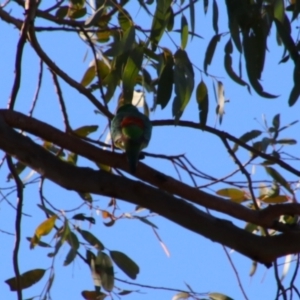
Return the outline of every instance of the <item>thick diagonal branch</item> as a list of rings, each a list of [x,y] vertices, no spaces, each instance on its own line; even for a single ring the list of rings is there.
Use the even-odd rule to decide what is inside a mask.
[[[235,226],[231,222],[216,218],[201,211],[186,201],[175,197],[159,189],[152,187],[141,182],[114,175],[104,171],[96,171],[89,168],[83,168],[77,167],[62,161],[35,143],[30,139],[16,132],[6,124],[5,120],[1,116],[0,121],[0,148],[11,155],[38,172],[46,178],[67,189],[82,192],[86,192],[119,198],[134,204],[149,208],[168,219],[213,241],[220,243],[229,247],[256,261],[263,263],[269,266],[276,258],[287,254],[300,252],[300,232],[290,232],[270,237],[257,236]]]
[[[255,211],[238,204],[194,188],[160,172],[140,162],[136,174],[138,178],[169,193],[188,200],[194,203],[213,210],[221,212],[238,219],[265,227],[283,231],[290,229],[286,225],[273,221],[281,215],[291,215],[300,214],[300,205],[295,203],[275,205],[259,211]],[[23,114],[14,111],[0,110],[0,114],[10,126],[18,128],[33,134],[45,140],[53,143],[63,148],[71,151],[98,163],[108,165],[128,171],[128,165],[126,159],[123,155],[103,150],[85,142],[78,138],[69,135],[55,128],[50,125],[33,118],[29,118]]]

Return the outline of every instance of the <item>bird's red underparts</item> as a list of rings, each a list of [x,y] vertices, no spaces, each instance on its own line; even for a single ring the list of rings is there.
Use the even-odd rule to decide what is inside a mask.
[[[121,123],[121,127],[126,127],[132,125],[138,126],[139,127],[143,129],[144,129],[144,124],[143,120],[139,119],[141,118],[135,117],[125,117],[122,121]]]

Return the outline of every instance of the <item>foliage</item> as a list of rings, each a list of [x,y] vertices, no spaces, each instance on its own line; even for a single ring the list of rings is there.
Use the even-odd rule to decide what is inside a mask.
[[[104,299],[114,294],[121,296],[136,292],[133,288],[117,288],[116,268],[133,280],[137,280],[141,268],[131,257],[119,250],[111,250],[90,228],[96,224],[95,211],[104,219],[103,225],[108,229],[123,219],[140,221],[152,230],[168,256],[168,249],[158,234],[158,227],[152,219],[159,215],[224,246],[231,248],[253,261],[252,277],[259,263],[275,269],[276,299],[300,296],[295,282],[300,261],[300,231],[299,224],[300,206],[295,195],[298,185],[296,177],[300,177],[299,158],[289,147],[297,144],[297,138],[285,135],[286,130],[297,125],[297,120],[283,121],[284,112],[274,114],[271,126],[264,118],[261,130],[249,128],[244,133],[226,132],[211,126],[212,98],[216,100],[215,112],[221,126],[225,117],[225,80],[209,73],[216,59],[222,57],[224,70],[232,81],[257,97],[271,99],[278,97],[271,91],[266,91],[261,83],[265,68],[274,69],[277,62],[265,63],[269,53],[268,42],[273,36],[270,30],[276,30],[277,47],[284,49],[279,64],[291,63],[293,67],[293,85],[285,105],[295,106],[300,95],[299,56],[300,46],[294,29],[300,10],[300,1],[269,0],[265,1],[243,0],[225,0],[225,5],[218,0],[204,1],[137,0],[145,22],[139,25],[132,10],[133,1],[124,0],[92,1],[77,0],[44,2],[15,0],[7,2],[0,7],[0,17],[6,25],[17,28],[20,35],[15,51],[15,74],[7,109],[0,110],[0,147],[6,155],[8,170],[3,169],[8,181],[13,181],[18,200],[15,215],[15,229],[16,243],[13,253],[13,263],[15,276],[5,281],[21,300],[23,291],[41,280],[45,273],[49,272],[46,287],[42,293],[43,299],[51,299],[51,289],[55,281],[55,269],[52,264],[49,270],[38,268],[23,272],[19,270],[20,243],[24,241],[22,229],[23,219],[24,187],[38,181],[40,201],[38,206],[46,217],[40,222],[36,221],[28,246],[35,251],[41,246],[53,262],[66,244],[68,249],[63,266],[73,265],[76,260],[84,262],[90,270],[95,289],[81,291],[82,299]],[[196,139],[196,132],[202,131],[218,138],[238,168],[225,176],[206,174],[185,155],[167,155],[159,146],[156,154],[144,152],[141,158],[154,159],[153,168],[140,161],[135,175],[140,181],[133,180],[125,157],[110,146],[109,125],[117,106],[126,103],[134,103],[151,119],[160,109],[172,116],[171,120],[157,119],[151,123],[162,131],[165,126],[172,127],[174,138],[178,127],[184,128],[188,135]],[[56,64],[39,38],[47,32],[57,35],[63,32],[69,36],[75,33],[79,43],[85,43],[92,58],[78,82],[71,75],[71,70],[64,71],[62,65]],[[22,70],[26,45],[30,44],[35,54],[41,60],[37,91],[28,117],[16,110],[23,85]],[[42,87],[43,65],[49,69],[62,113],[65,131],[57,130],[54,116],[49,125],[47,113],[37,119],[33,117]],[[92,105],[103,127],[89,123],[89,117],[84,117],[85,124],[75,129],[71,125],[73,111],[67,107],[65,98],[69,87],[84,96],[84,105],[78,111]],[[81,200],[80,207],[62,210],[43,195],[44,183],[47,179],[67,190],[76,191]],[[211,35],[203,51],[203,68],[199,67],[200,61],[192,58],[190,47],[207,33],[196,30],[199,11],[211,16]],[[175,289],[173,299],[233,299],[219,292],[207,293],[195,292],[187,283],[186,290]],[[280,257],[293,258],[295,267],[289,286],[284,286],[278,274],[278,261]],[[159,159],[172,164],[180,179],[163,172],[156,163]],[[197,104],[199,119],[195,122],[183,118],[184,112]],[[265,170],[264,180],[254,181],[250,170],[251,166]],[[40,174],[31,181],[22,182],[20,178],[28,168]],[[120,211],[119,199],[136,206],[132,213]],[[105,196],[109,201],[107,207],[97,206],[96,195]],[[243,221],[238,225],[215,216],[214,212],[220,212],[231,220]],[[80,166],[82,162],[96,164],[97,170]],[[228,17],[227,27],[221,29],[220,24],[223,17]],[[288,273],[291,264],[286,262],[283,277]],[[25,14],[18,15],[10,8],[19,9]],[[213,185],[215,194],[204,191]],[[245,154],[246,149],[249,155],[246,162],[242,162]],[[43,241],[52,233],[52,241]],[[225,51],[218,53],[223,42]],[[119,93],[118,105],[113,101]],[[207,85],[212,80],[212,91]],[[77,51],[69,49],[71,55]],[[243,296],[247,298],[241,285]],[[242,74],[245,69],[247,78]]]

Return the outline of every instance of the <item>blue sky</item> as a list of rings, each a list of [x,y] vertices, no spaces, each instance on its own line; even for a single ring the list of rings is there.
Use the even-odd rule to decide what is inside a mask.
[[[138,220],[122,219],[113,226],[108,228],[104,226],[102,217],[85,207],[76,212],[82,212],[95,217],[97,224],[89,227],[87,222],[75,224],[86,230],[91,230],[104,244],[110,250],[118,250],[124,252],[140,266],[140,274],[135,282],[154,286],[186,289],[185,283],[189,284],[194,290],[202,293],[211,292],[218,292],[226,294],[234,299],[243,299],[237,280],[221,245],[212,242],[182,228],[158,216],[149,219],[159,227],[158,233],[170,253],[170,258],[166,255],[152,229]],[[222,38],[208,72],[218,77],[225,87],[225,97],[231,101],[226,104],[222,126],[217,127],[238,137],[252,129],[262,129],[262,114],[266,117],[270,124],[274,115],[280,112],[282,125],[299,119],[299,103],[292,108],[288,108],[287,99],[293,83],[291,62],[277,66],[284,49],[276,44],[275,30],[274,25],[268,43],[268,52],[264,71],[262,77],[264,90],[281,96],[273,100],[263,99],[253,92],[251,96],[245,88],[237,85],[228,78],[223,67],[223,50],[229,36]],[[216,177],[223,177],[237,168],[218,139],[208,133],[176,127],[155,128],[153,132],[153,137],[146,152],[174,155],[184,153],[202,171]],[[76,34],[44,32],[38,34],[39,41],[53,61],[75,79],[80,81],[92,58],[92,54]],[[20,261],[21,272],[36,268],[50,268],[52,261],[46,256],[50,250],[38,247],[31,251],[25,238],[32,235],[36,227],[45,219],[45,214],[36,206],[39,202],[38,183],[26,185],[25,194],[24,212],[30,216],[23,216]],[[94,289],[89,269],[79,258],[67,268],[62,266],[69,249],[69,245],[64,245],[56,257],[54,262],[56,273],[52,293],[52,299],[80,299],[80,291]],[[249,299],[274,299],[276,288],[273,269],[267,269],[260,265],[254,277],[249,276],[252,261],[232,251],[230,255],[238,271],[244,288]],[[0,70],[1,108],[6,107],[14,77],[15,48],[19,37],[19,32],[4,22],[0,22],[0,40],[5,40],[5,47],[0,47]],[[94,107],[81,95],[60,80],[69,115],[71,126],[75,129],[84,125],[100,125],[98,130],[92,137],[97,139],[106,127],[105,120],[99,115],[94,113]],[[37,84],[37,77],[39,70],[39,60],[30,45],[26,44],[23,58],[22,83],[15,109],[27,114],[30,108]],[[51,74],[44,65],[43,84],[37,105],[33,116],[62,130],[63,121],[52,81]],[[205,50],[212,35],[211,4],[205,16],[201,0],[196,6],[196,30],[204,39],[191,39],[186,49],[193,63],[202,69]],[[13,236],[1,233],[1,261],[0,288],[2,299],[17,299],[10,290],[3,280],[14,276],[12,265]],[[44,190],[46,198],[54,203],[57,208],[64,211],[78,206],[83,202],[76,193],[67,191],[46,180]],[[117,287],[141,291],[123,297],[130,300],[171,299],[175,293],[126,285],[116,282]],[[0,230],[13,233],[15,212],[3,198],[0,204]],[[138,2],[134,1],[126,6],[136,22],[146,28],[150,27],[150,21],[145,22],[145,14],[139,10]],[[210,108],[208,125],[214,126],[216,118],[214,94],[212,88],[212,79],[202,74],[203,79],[209,88]],[[144,162],[176,178],[176,172],[170,163],[162,160],[146,158]],[[198,110],[194,94],[181,119],[198,122]],[[48,277],[49,271],[40,283],[24,291],[24,299],[37,295],[41,292]],[[164,111],[159,107],[149,116],[153,120],[171,118],[171,102]],[[220,14],[219,24],[220,32],[227,30],[227,21],[222,0],[218,2]],[[4,188],[12,186],[13,182],[5,182],[8,172],[5,164],[0,171],[1,191],[5,194]],[[95,207],[106,210],[109,199],[95,194]],[[257,166],[252,176],[253,180],[269,179],[263,168]],[[282,137],[296,137],[300,126],[297,124],[285,132]],[[133,211],[134,207],[119,200],[120,213]],[[161,45],[174,51],[175,47],[166,35]],[[8,5],[13,15],[21,17],[21,12],[17,5]],[[81,158],[77,165],[95,167],[93,163]],[[117,104],[117,93],[108,106],[113,112]],[[240,159],[245,162],[249,156],[246,151],[239,150]],[[294,154],[299,153],[299,145],[290,147],[286,150]],[[116,267],[116,277],[131,281]],[[218,189],[229,186],[219,184],[207,191],[213,193]],[[14,193],[6,198],[14,205],[17,201]],[[179,46],[180,34],[173,34],[172,37]],[[196,83],[201,81],[200,73],[195,69]],[[184,182],[192,184],[187,176],[182,173]],[[31,170],[26,169],[21,178],[27,177]],[[290,181],[298,179],[282,172]],[[47,25],[43,20],[38,19],[36,25]],[[237,70],[238,55],[235,51],[234,59]],[[235,225],[243,227],[244,223],[234,220]],[[147,95],[147,100],[152,106],[152,95]],[[50,242],[52,238],[51,234],[42,240]],[[236,175],[235,180],[245,180],[241,175]],[[216,216],[228,219],[225,215],[212,213]],[[247,80],[245,69],[243,78]],[[87,50],[89,55],[84,61]],[[75,213],[66,213],[70,217]],[[207,182],[198,181],[199,185]],[[289,274],[284,281],[288,282]],[[184,13],[188,18],[188,10]],[[35,142],[41,143],[36,137]],[[173,28],[179,28],[178,24]]]

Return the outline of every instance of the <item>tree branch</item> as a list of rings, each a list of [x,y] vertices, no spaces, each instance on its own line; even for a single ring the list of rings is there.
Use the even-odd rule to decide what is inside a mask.
[[[80,192],[87,192],[121,199],[131,203],[145,207],[186,228],[214,241],[227,246],[254,260],[262,263],[268,266],[278,257],[286,255],[290,253],[296,253],[300,252],[300,232],[289,232],[274,236],[265,237],[255,235],[244,230],[238,228],[228,221],[213,217],[199,210],[194,206],[183,200],[175,197],[164,191],[146,184],[123,177],[117,176],[104,171],[95,171],[89,168],[76,167],[57,158],[52,154],[33,142],[30,138],[24,136],[16,132],[7,125],[3,117],[0,120],[0,148],[6,152],[38,172],[43,176],[54,182],[64,188]],[[0,114],[3,116],[3,110]]]
[[[251,210],[244,206],[194,188],[160,172],[140,162],[139,163],[135,176],[142,180],[163,190],[169,193],[188,200],[194,203],[216,211],[221,212],[238,219],[265,227],[281,231],[290,231],[289,227],[276,221],[274,221],[282,215],[300,215],[300,204],[294,203],[273,205],[259,211]],[[78,138],[67,134],[49,125],[34,118],[30,118],[18,112],[0,109],[0,114],[9,126],[18,128],[33,134],[47,141],[54,143],[62,148],[67,149],[92,161],[124,170],[124,171],[129,172],[127,161],[125,155],[103,150],[85,142]]]

